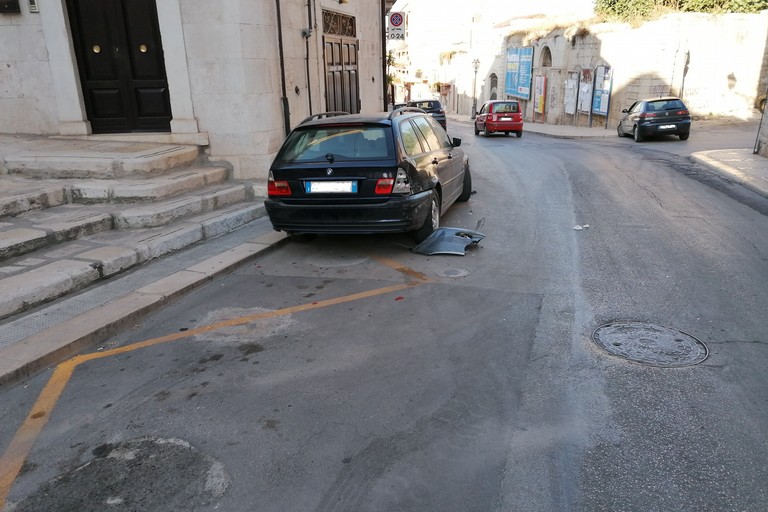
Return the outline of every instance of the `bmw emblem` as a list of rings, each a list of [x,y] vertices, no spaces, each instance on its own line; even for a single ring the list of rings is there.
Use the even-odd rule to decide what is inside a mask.
[[[327,168],[326,171],[327,176],[331,176],[333,173],[334,172],[332,168]]]

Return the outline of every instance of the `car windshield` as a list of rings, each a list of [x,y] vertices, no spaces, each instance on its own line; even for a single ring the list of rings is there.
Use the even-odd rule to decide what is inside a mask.
[[[362,159],[383,159],[388,157],[391,152],[387,136],[388,131],[385,127],[362,126],[321,126],[298,130],[291,133],[283,146],[282,150],[276,160],[282,163],[347,161]]]
[[[494,104],[493,109],[493,113],[514,113],[518,112],[518,102],[506,102],[504,103],[498,103]]]
[[[668,99],[664,100],[657,100],[651,101],[647,103],[647,111],[656,111],[677,110],[686,108],[682,101],[678,99]]]

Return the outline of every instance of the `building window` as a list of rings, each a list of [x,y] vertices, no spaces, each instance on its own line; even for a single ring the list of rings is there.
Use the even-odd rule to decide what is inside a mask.
[[[354,17],[330,11],[323,10],[323,30],[324,34],[351,37],[356,37],[356,21]]]

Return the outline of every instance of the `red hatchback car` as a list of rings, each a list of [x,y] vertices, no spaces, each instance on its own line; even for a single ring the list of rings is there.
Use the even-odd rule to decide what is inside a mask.
[[[506,136],[511,132],[515,133],[517,137],[521,137],[523,132],[523,119],[520,107],[519,102],[514,100],[494,100],[485,102],[475,119],[474,132],[476,136],[482,131],[486,137],[495,132],[504,132]]]

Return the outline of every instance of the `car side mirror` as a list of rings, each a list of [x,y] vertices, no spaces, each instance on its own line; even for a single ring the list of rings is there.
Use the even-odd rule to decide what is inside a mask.
[[[628,109],[624,109],[620,112],[624,113],[628,113],[629,112]]]
[[[461,145],[462,139],[457,137],[453,137],[452,140],[452,144],[454,147],[458,147]]]

